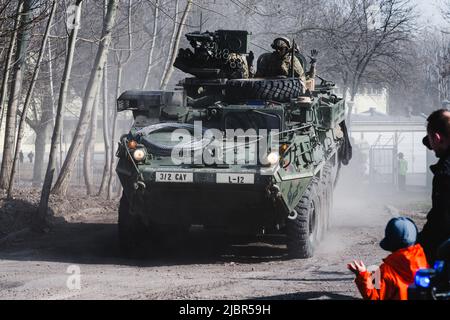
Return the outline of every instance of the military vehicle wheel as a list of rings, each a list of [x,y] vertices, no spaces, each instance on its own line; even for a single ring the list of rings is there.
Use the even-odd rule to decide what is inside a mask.
[[[319,221],[321,206],[319,195],[318,179],[313,179],[295,208],[297,215],[296,219],[292,219],[288,218],[286,225],[287,245],[289,256],[293,258],[308,258],[313,256],[315,246],[319,240],[318,238],[320,225]]]
[[[240,100],[251,99],[271,100],[281,102],[288,102],[293,98],[298,97],[302,91],[302,85],[299,79],[285,78],[280,78],[276,79],[238,79],[228,80],[226,84],[226,96],[233,100],[234,99]]]
[[[146,230],[145,226],[141,221],[138,216],[134,216],[130,214],[130,209],[129,202],[124,193],[120,200],[119,209],[118,230],[120,250],[122,254],[129,257],[133,257],[138,256],[142,254],[142,247],[145,236]]]

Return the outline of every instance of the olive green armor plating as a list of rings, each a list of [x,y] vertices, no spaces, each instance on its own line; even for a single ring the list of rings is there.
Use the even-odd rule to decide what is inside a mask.
[[[116,171],[124,188],[119,210],[119,234],[121,247],[127,254],[149,243],[160,243],[169,238],[173,239],[184,234],[194,225],[200,225],[207,229],[220,230],[227,233],[251,235],[277,233],[286,235],[287,252],[290,256],[303,258],[312,256],[315,248],[330,226],[333,192],[341,163],[347,164],[351,157],[351,150],[344,121],[345,115],[345,102],[333,93],[334,84],[320,78],[316,85],[307,84],[298,77],[255,78],[253,70],[253,52],[247,53],[247,31],[220,30],[212,32],[186,34],[192,49],[181,49],[174,64],[179,69],[194,76],[185,78],[173,91],[125,91],[117,101],[118,111],[132,110],[134,122],[129,132],[121,137],[117,154],[119,160]],[[304,57],[296,52],[303,69],[307,67]]]

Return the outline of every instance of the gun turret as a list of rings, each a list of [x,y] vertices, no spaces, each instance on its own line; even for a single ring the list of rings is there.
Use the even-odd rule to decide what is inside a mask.
[[[248,78],[250,69],[249,58],[253,55],[247,53],[248,32],[237,30],[219,30],[215,32],[194,32],[186,34],[186,37],[193,49],[180,49],[177,57],[175,61],[174,66],[182,71],[203,79],[210,79],[225,78],[229,79],[242,78]]]

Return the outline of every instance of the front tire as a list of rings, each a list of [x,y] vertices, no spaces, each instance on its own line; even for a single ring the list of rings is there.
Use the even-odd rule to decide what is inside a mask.
[[[309,185],[295,209],[297,214],[295,219],[288,218],[286,225],[287,245],[288,253],[291,258],[309,258],[313,256],[315,248],[320,238],[320,222],[321,206],[319,192],[318,180],[314,178]]]

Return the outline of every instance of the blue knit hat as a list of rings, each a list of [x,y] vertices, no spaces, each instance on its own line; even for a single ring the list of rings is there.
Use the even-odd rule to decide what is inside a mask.
[[[416,242],[418,231],[417,227],[414,223],[410,218],[402,217],[398,217],[390,220],[387,225],[385,231],[385,237],[380,243],[381,248],[387,251],[395,252],[394,251],[414,245]]]

